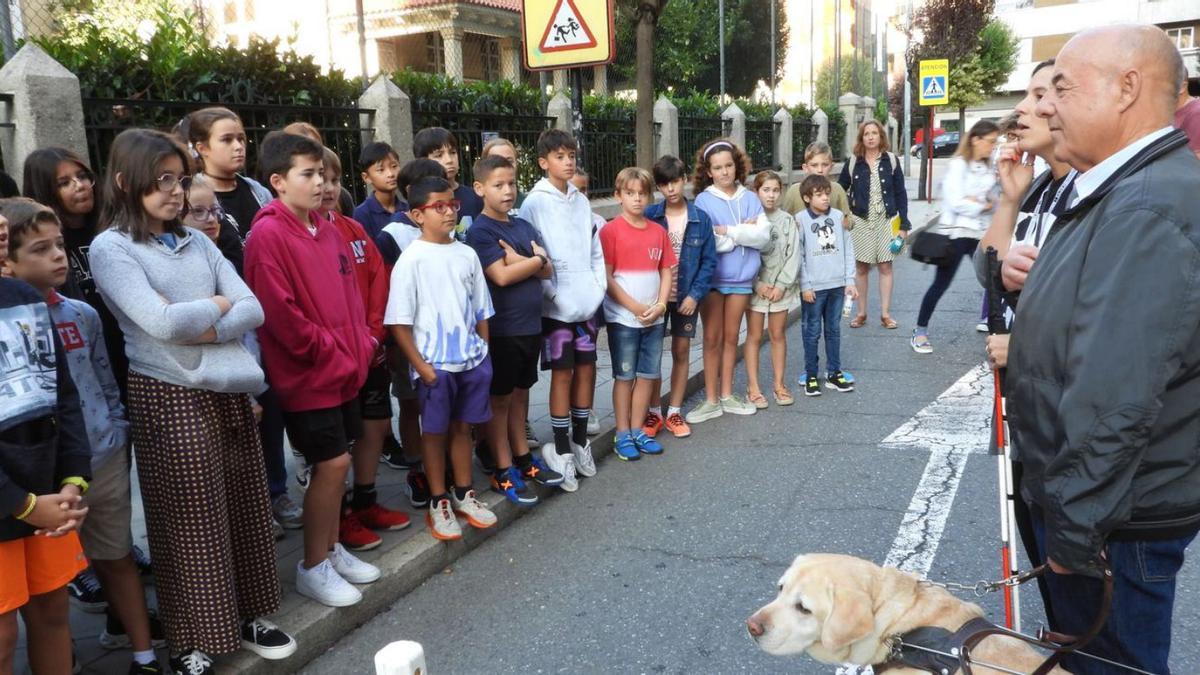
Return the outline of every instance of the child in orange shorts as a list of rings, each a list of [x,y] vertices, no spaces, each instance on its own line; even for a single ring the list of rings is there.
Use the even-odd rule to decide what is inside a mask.
[[[62,673],[71,672],[72,646],[69,632],[67,583],[87,565],[75,531],[87,513],[80,496],[87,490],[90,471],[90,452],[77,393],[68,372],[66,359],[43,297],[27,283],[0,276],[0,505],[0,635],[0,672],[12,672],[18,631],[16,613],[20,608],[27,629],[29,662],[33,672]],[[8,222],[0,216],[0,266],[4,265],[8,251]]]

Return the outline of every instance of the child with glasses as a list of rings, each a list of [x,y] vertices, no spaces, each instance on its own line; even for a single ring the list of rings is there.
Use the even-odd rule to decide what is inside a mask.
[[[269,659],[285,658],[295,651],[295,641],[262,617],[279,610],[280,594],[261,445],[248,394],[263,387],[263,372],[240,338],[263,323],[263,307],[208,238],[182,225],[178,217],[185,200],[186,151],[168,136],[153,130],[132,129],[121,132],[111,147],[101,225],[107,229],[95,238],[90,253],[97,287],[111,306],[125,334],[130,364],[128,409],[155,575],[159,608],[175,671],[202,675],[213,671],[211,654],[229,653],[241,646]]]
[[[183,225],[199,230],[218,246],[224,257],[233,265],[239,276],[243,275],[244,248],[240,238],[236,236],[232,221],[222,208],[216,196],[211,180],[202,174],[197,174],[187,182],[187,198],[182,215]]]
[[[409,244],[393,271],[384,322],[412,366],[421,409],[422,453],[432,495],[426,519],[433,537],[440,540],[462,539],[462,530],[454,515],[462,515],[474,528],[488,528],[496,524],[496,516],[480,501],[471,485],[471,425],[487,423],[492,417],[489,396],[493,370],[489,354],[488,320],[494,313],[483,269],[474,250],[453,237],[461,206],[448,179],[431,177],[420,180],[407,190],[411,218],[421,229],[421,236]],[[447,455],[452,471],[453,489],[446,485]]]

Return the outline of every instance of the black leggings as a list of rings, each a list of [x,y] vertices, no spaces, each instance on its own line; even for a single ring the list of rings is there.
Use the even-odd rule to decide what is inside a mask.
[[[951,283],[963,257],[969,257],[973,255],[979,244],[979,240],[971,238],[958,238],[951,240],[950,258],[942,265],[937,266],[934,280],[923,297],[918,316],[917,326],[923,328],[928,327],[930,319],[940,299]]]

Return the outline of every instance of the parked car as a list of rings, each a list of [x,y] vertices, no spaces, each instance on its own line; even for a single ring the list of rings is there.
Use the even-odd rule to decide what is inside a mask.
[[[938,135],[933,138],[933,158],[952,156],[956,150],[960,141],[960,132],[948,132],[941,135]],[[913,155],[919,159],[923,158],[925,150],[923,145],[914,146]]]

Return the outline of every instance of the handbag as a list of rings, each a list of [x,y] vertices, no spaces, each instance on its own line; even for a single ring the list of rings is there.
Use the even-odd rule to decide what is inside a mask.
[[[952,252],[952,239],[947,235],[932,231],[928,227],[915,232],[909,236],[908,241],[910,255],[915,261],[939,266],[949,262]]]

